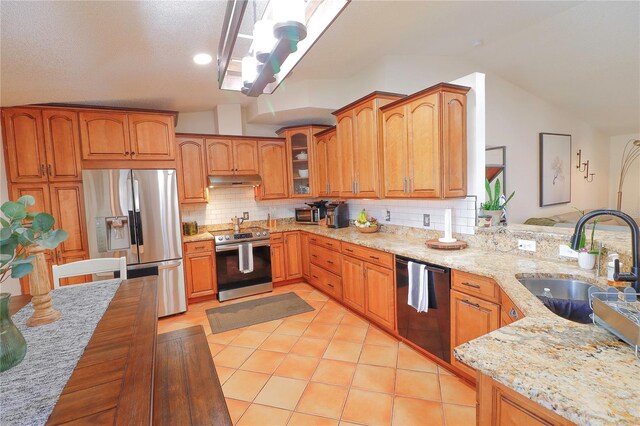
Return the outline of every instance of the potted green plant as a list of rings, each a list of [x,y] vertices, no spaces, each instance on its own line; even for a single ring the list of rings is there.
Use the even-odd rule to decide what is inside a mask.
[[[590,270],[594,268],[597,256],[600,251],[595,245],[594,239],[595,229],[598,221],[596,218],[593,223],[590,236],[590,240],[588,244],[586,244],[586,235],[584,229],[581,238],[581,243],[582,247],[579,248],[578,257],[578,261],[580,268]],[[582,238],[585,238],[585,244],[582,243]]]
[[[54,230],[54,219],[49,213],[35,212],[27,212],[27,207],[35,205],[35,199],[28,194],[19,198],[16,202],[10,201],[3,203],[0,209],[4,217],[0,217],[0,284],[10,277],[17,279],[24,277],[32,271],[35,257],[28,250],[36,245],[46,249],[54,249],[63,241],[67,239],[68,235],[66,231],[60,229]],[[10,293],[0,293],[0,373],[20,363],[26,354],[26,341],[9,316],[8,306]]]
[[[503,202],[501,202],[501,184],[499,179],[496,179],[493,194],[492,192],[489,180],[485,178],[485,187],[488,197],[486,201],[481,204],[481,215],[486,215],[491,216],[492,225],[496,225],[500,222],[502,211],[507,204],[515,195],[515,191],[510,194],[508,198]]]

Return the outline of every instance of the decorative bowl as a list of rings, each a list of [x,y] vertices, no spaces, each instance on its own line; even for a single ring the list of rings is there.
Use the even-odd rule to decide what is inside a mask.
[[[357,230],[362,233],[375,233],[379,231],[381,227],[379,224],[375,226],[361,227],[356,227]]]
[[[309,170],[307,169],[300,169],[299,171],[298,169],[299,176],[303,178],[307,178],[309,175]]]
[[[301,160],[307,160],[308,158],[308,154],[306,152],[302,152],[296,155],[296,159]]]

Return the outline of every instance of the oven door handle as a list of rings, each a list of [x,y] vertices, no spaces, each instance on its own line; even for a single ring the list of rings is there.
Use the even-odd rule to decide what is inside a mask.
[[[228,245],[216,246],[215,251],[216,252],[220,252],[235,251],[239,250],[240,245],[244,243],[240,243],[238,244],[232,244]],[[251,242],[253,247],[261,247],[270,246],[270,242],[267,240],[265,241],[253,241]]]

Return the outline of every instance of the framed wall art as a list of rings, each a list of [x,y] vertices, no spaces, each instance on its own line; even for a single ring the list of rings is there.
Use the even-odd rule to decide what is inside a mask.
[[[540,133],[540,207],[569,203],[571,200],[571,135],[550,133]]]

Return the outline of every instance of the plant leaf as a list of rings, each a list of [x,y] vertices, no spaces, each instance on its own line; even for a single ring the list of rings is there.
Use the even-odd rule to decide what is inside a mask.
[[[20,203],[24,205],[25,206],[33,206],[35,203],[35,199],[33,196],[29,195],[23,195],[25,196],[21,196],[17,201],[17,203]]]
[[[485,189],[487,193],[489,198],[485,204],[485,206],[490,206],[492,203],[492,194],[490,184],[488,179],[485,179]]]
[[[39,213],[33,218],[32,228],[34,231],[38,231],[45,232],[50,230],[53,226],[55,222],[54,218],[50,214],[46,213]]]
[[[36,257],[32,255],[22,258],[16,258],[12,263],[12,265],[15,265],[28,263],[32,263],[32,262],[35,258]]]
[[[14,278],[18,279],[23,277],[30,273],[33,269],[33,265],[30,263],[24,263],[22,264],[12,265],[11,268],[11,277]]]
[[[494,186],[495,194],[495,200],[496,206],[495,204],[496,210],[500,209],[500,202],[501,188],[501,184],[499,179],[496,179],[495,188]]]
[[[0,243],[0,254],[9,255],[13,257],[14,254],[16,249],[19,244],[18,243],[17,238],[13,237],[11,239],[5,240]]]
[[[3,227],[9,227],[10,225],[10,223],[4,219],[2,218],[0,218],[0,225],[1,223]]]
[[[17,238],[17,242],[21,245],[27,247],[33,244],[34,244],[35,240],[34,232],[30,229],[26,229],[21,233],[19,234]]]
[[[13,233],[10,228],[3,228],[1,229],[0,230],[0,241],[4,241],[10,238],[12,238],[11,237]]]
[[[42,238],[38,240],[39,245],[43,247],[43,248],[52,249],[56,248],[60,243],[64,241],[68,238],[68,234],[66,231],[58,229],[58,230],[51,231],[42,236]]]
[[[0,208],[0,209],[5,216],[11,221],[20,221],[26,217],[26,210],[23,204],[10,201],[6,201]]]

